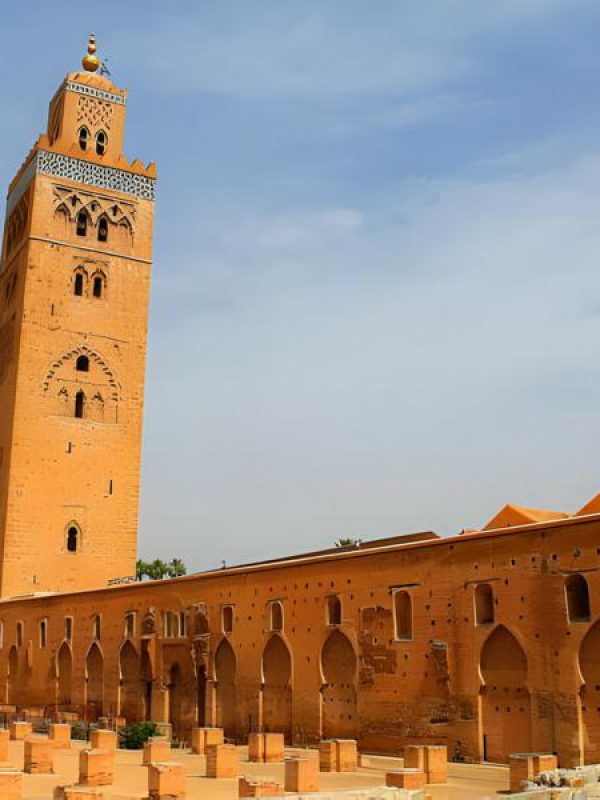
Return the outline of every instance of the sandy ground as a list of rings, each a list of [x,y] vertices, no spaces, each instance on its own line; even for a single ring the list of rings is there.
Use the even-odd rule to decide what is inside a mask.
[[[461,765],[457,775],[451,775],[448,786],[430,786],[428,790],[436,800],[497,800],[496,791],[507,788],[508,778],[508,769],[496,768],[491,771],[476,766],[468,767]],[[205,760],[203,756],[190,755],[189,751],[173,749],[172,760],[183,764],[187,775],[188,800],[237,800],[237,779],[210,779],[205,777]],[[24,775],[24,797],[28,800],[50,800],[57,785],[77,784],[79,751],[87,745],[74,741],[71,750],[54,750],[54,775]],[[109,798],[142,798],[147,796],[147,768],[142,765],[142,752],[119,750],[116,757],[114,781],[112,786],[103,788]],[[370,768],[362,768],[354,773],[320,773],[320,787],[323,792],[357,788],[385,786],[385,770],[394,767],[399,768],[402,763],[399,759],[395,764],[388,759],[382,759],[380,765],[376,757],[369,760]],[[247,748],[240,749],[240,774],[272,776],[283,782],[284,764],[252,764],[247,762]],[[1,767],[23,768],[23,742],[9,742],[9,761]],[[451,772],[456,772],[451,765]]]

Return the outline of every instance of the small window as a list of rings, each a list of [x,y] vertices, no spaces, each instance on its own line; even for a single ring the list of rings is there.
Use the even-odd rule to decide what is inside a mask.
[[[73,620],[70,616],[65,619],[65,639],[70,642],[72,640],[73,624]]]
[[[100,615],[95,615],[92,626],[93,632],[93,639],[98,642],[101,638],[101,619]]]
[[[591,618],[589,592],[587,581],[582,575],[570,575],[565,582],[565,588],[567,607],[569,622],[588,622]]]
[[[327,625],[341,625],[341,603],[339,597],[331,595],[327,599]]]
[[[98,223],[98,242],[107,242],[108,238],[108,222],[106,217],[101,217]],[[94,281],[94,290],[97,283]]]
[[[21,647],[23,643],[24,631],[22,622],[17,622],[16,629],[16,643],[18,647]]]
[[[74,281],[74,296],[83,296],[84,284],[84,277],[82,273],[76,273]]]
[[[408,591],[396,591],[394,594],[394,614],[395,636],[395,640],[412,640],[413,636],[412,603],[412,598]]]
[[[475,601],[475,620],[477,625],[485,625],[494,623],[494,599],[492,587],[488,584],[479,584],[475,590],[474,603]]]
[[[79,145],[81,150],[86,151],[88,146],[89,136],[89,130],[85,127],[81,127],[79,130],[78,137]]]
[[[98,299],[102,297],[103,291],[103,280],[101,276],[95,276],[93,280],[93,297]]]
[[[40,648],[45,648],[47,645],[47,632],[48,624],[46,619],[42,619],[39,624],[39,644]]]
[[[107,142],[107,137],[105,131],[99,131],[96,135],[96,153],[101,156],[105,154],[106,150]]]
[[[233,606],[224,606],[222,609],[222,629],[224,633],[231,633],[233,630]]]
[[[87,234],[88,216],[86,212],[82,210],[78,214],[76,220],[76,232],[77,236],[85,237]]]
[[[280,601],[276,601],[271,604],[270,612],[271,610],[271,631],[283,631],[283,607]]]
[[[75,526],[71,526],[67,532],[67,551],[71,553],[76,553],[78,549],[79,541],[79,531]]]
[[[124,634],[125,638],[132,638],[135,634],[135,612],[131,612],[125,615]]]
[[[85,396],[84,392],[80,390],[76,393],[75,400],[75,412],[74,414],[75,418],[82,419],[84,418],[85,402]]]
[[[88,356],[84,355],[80,355],[76,361],[76,370],[80,372],[89,372],[89,360]]]

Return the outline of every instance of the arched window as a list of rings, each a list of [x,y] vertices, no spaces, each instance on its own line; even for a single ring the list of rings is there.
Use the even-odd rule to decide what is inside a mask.
[[[102,297],[103,291],[104,282],[102,276],[96,275],[93,279],[93,297],[98,299]]]
[[[494,599],[492,587],[488,584],[480,584],[476,587],[474,596],[475,610],[475,620],[477,625],[494,624]]]
[[[76,223],[76,232],[77,236],[85,237],[87,235],[88,217],[87,213],[84,209],[77,214]]]
[[[101,156],[105,154],[107,143],[107,134],[103,131],[98,131],[96,135],[96,153]]]
[[[83,296],[84,284],[84,277],[82,273],[79,272],[75,274],[74,285],[74,295],[79,296]]]
[[[224,606],[222,609],[222,629],[224,633],[231,633],[233,629],[233,606]]]
[[[106,217],[102,216],[98,222],[98,242],[107,242],[108,238],[108,222]]]
[[[75,553],[78,551],[79,541],[79,532],[76,526],[69,526],[67,533],[67,539],[66,543],[67,551],[71,553]]]
[[[125,615],[124,624],[124,638],[132,638],[135,634],[135,622],[136,616],[135,612],[130,612]]]
[[[337,625],[341,624],[341,604],[340,599],[336,596],[332,595],[327,598],[327,625]]]
[[[588,585],[586,580],[582,575],[576,574],[568,577],[565,582],[565,588],[567,607],[569,622],[585,622],[589,621],[591,617]]]
[[[84,392],[80,390],[76,393],[75,400],[75,418],[84,419],[85,400],[85,396]]]
[[[82,372],[89,372],[89,360],[88,356],[84,355],[79,355],[76,361],[76,370]]]
[[[81,150],[86,151],[88,146],[89,132],[87,128],[84,126],[79,129],[78,136],[79,145]]]
[[[282,603],[278,601],[274,601],[271,605],[271,631],[283,631],[283,608]]]
[[[394,595],[394,614],[395,636],[396,640],[411,640],[413,636],[412,603],[412,598],[408,591],[396,591]]]

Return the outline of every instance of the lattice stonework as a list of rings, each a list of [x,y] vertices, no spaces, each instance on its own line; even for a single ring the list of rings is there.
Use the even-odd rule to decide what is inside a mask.
[[[34,157],[23,174],[20,180],[11,193],[7,201],[7,213],[11,212],[31,180],[34,174],[38,173],[74,181],[96,187],[126,193],[147,200],[154,201],[155,195],[156,179],[118,169],[95,164],[71,157],[45,151],[39,151]]]
[[[77,113],[77,119],[78,123],[83,123],[93,130],[99,128],[110,130],[113,112],[113,106],[111,102],[99,100],[86,96],[81,96],[78,98]]]

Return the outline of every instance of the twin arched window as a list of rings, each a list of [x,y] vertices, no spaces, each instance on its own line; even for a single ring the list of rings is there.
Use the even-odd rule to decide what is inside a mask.
[[[96,154],[103,156],[106,151],[108,140],[107,134],[102,129],[95,134],[95,146]],[[78,130],[78,141],[80,149],[85,152],[88,148],[90,136],[90,133],[87,127],[83,126]]]
[[[87,274],[82,267],[78,267],[74,275],[73,290],[74,295],[80,297],[86,295],[86,290],[88,278]],[[99,300],[103,297],[106,285],[106,276],[101,272],[96,272],[91,279],[92,297]]]
[[[86,237],[88,232],[88,228],[91,220],[88,213],[84,208],[78,212],[76,219],[76,235],[80,237]],[[97,240],[105,244],[108,240],[109,226],[107,216],[103,216],[98,220],[97,227]]]

